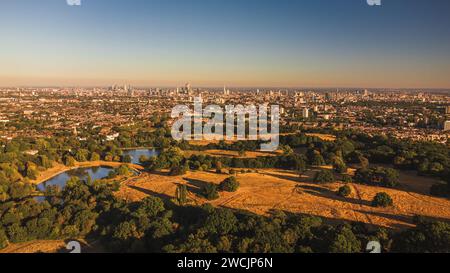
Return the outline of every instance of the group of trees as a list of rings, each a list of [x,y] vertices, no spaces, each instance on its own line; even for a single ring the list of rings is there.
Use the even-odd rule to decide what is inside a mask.
[[[399,172],[391,168],[375,167],[377,168],[371,168],[367,169],[363,168],[357,170],[355,174],[354,180],[360,183],[379,186],[387,187],[392,188],[397,186],[399,182]]]

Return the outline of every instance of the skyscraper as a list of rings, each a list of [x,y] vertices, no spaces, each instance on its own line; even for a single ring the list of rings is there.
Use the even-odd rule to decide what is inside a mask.
[[[303,118],[309,118],[309,109],[307,108],[303,108],[302,110],[302,114]]]

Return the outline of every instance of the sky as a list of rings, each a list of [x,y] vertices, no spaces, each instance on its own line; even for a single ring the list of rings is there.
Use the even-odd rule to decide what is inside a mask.
[[[81,0],[81,6],[68,6],[65,0],[2,0],[0,4],[0,86],[102,86],[127,83],[136,86],[180,86],[189,81],[193,86],[288,87],[350,87],[373,88],[450,88],[450,0],[382,0],[382,6],[369,6],[365,0]]]

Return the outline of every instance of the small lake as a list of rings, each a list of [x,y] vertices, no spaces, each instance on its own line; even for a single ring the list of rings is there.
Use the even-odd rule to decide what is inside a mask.
[[[38,190],[44,191],[47,186],[58,185],[61,189],[64,188],[68,180],[72,177],[77,177],[81,180],[86,180],[90,176],[93,181],[101,179],[106,178],[113,169],[109,167],[89,167],[85,168],[80,168],[72,170],[67,171],[56,176],[38,185],[37,186]],[[155,149],[133,149],[131,150],[124,150],[123,153],[125,155],[130,155],[133,164],[140,164],[139,160],[141,156],[145,156],[149,158],[154,156],[158,156],[159,152]]]
[[[140,162],[139,160],[141,156],[145,156],[149,158],[151,157],[158,156],[159,154],[159,152],[155,149],[134,149],[132,150],[125,150],[123,151],[123,155],[130,155],[133,164],[140,164]]]
[[[47,186],[58,185],[61,189],[64,188],[68,180],[72,177],[77,177],[81,180],[86,180],[90,176],[93,181],[101,179],[106,178],[113,169],[108,167],[90,167],[88,168],[80,168],[72,170],[67,171],[56,176],[37,186],[40,191],[44,191]]]

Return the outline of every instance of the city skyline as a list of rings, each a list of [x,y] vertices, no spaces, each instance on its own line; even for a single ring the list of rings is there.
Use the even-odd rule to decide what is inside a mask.
[[[134,86],[179,86],[186,82],[192,82],[194,86],[265,87],[352,88],[407,88],[420,89],[429,88],[450,89],[450,55],[450,19],[447,14],[450,3],[444,0],[433,0],[433,6],[426,1],[383,1],[381,7],[371,7],[363,0],[341,1],[253,1],[204,1],[200,0],[180,1],[102,1],[83,1],[80,7],[67,6],[66,1],[38,1],[20,0],[3,3],[0,13],[0,35],[5,38],[0,46],[0,86],[105,86],[113,84],[130,84]]]

